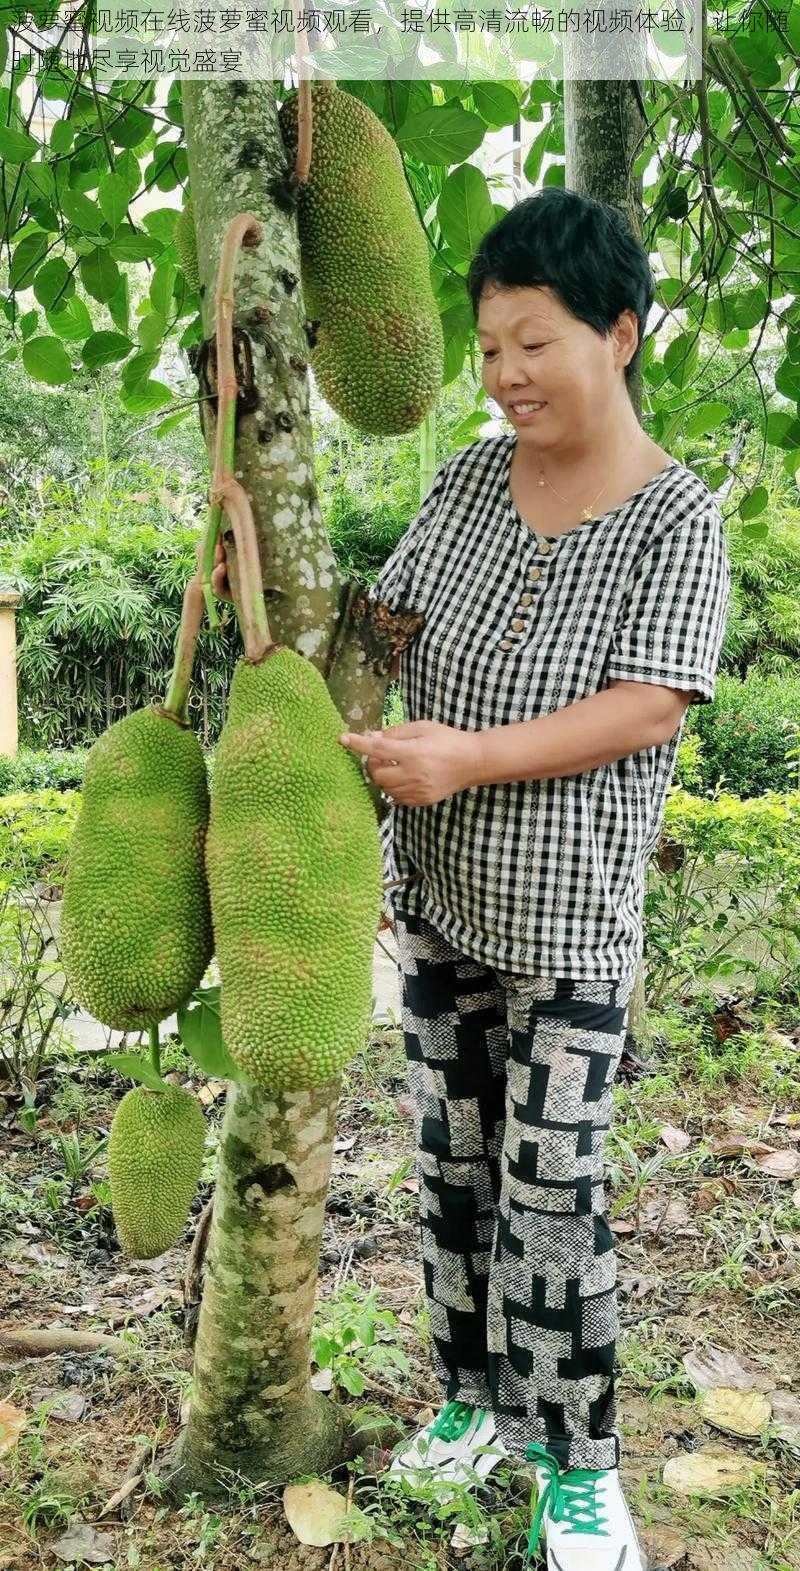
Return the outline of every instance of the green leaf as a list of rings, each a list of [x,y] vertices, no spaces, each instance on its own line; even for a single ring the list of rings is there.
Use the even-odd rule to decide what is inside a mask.
[[[784,396],[795,401],[800,401],[800,364],[794,363],[787,357],[781,363],[777,369],[775,376],[775,389]]]
[[[472,316],[471,307],[457,304],[444,312],[441,317],[445,347],[444,364],[444,380],[443,385],[447,385],[458,375],[462,368],[472,329]]]
[[[32,286],[34,274],[48,249],[48,236],[40,228],[24,236],[15,247],[12,257],[9,273],[9,284],[12,289],[26,289]]]
[[[73,376],[72,365],[60,339],[50,336],[42,336],[30,340],[23,346],[22,357],[24,366],[29,375],[36,380],[52,385],[62,385],[72,380]]]
[[[451,433],[451,440],[457,444],[467,443],[476,438],[484,424],[491,421],[491,415],[486,411],[473,411],[454,427]]]
[[[755,287],[734,296],[731,303],[733,315],[737,327],[741,329],[750,329],[761,324],[768,312],[768,300],[765,290],[760,287]]]
[[[130,105],[121,117],[115,120],[109,127],[109,134],[116,145],[126,148],[135,148],[141,146],[154,129],[153,117]]]
[[[357,1396],[362,1394],[365,1387],[363,1377],[356,1367],[352,1365],[347,1365],[343,1363],[338,1376],[340,1382],[349,1393]]]
[[[668,344],[664,356],[664,366],[670,379],[676,387],[682,388],[692,381],[697,368],[699,356],[697,340],[690,338],[688,334],[681,333]]]
[[[173,262],[165,261],[157,265],[150,285],[149,298],[154,310],[160,315],[165,318],[170,314],[177,268]]]
[[[131,341],[125,335],[109,330],[100,330],[91,334],[82,347],[82,358],[88,369],[96,369],[103,365],[114,363],[124,358],[130,351],[132,347]]]
[[[106,249],[97,247],[86,256],[82,257],[79,264],[81,279],[88,294],[101,303],[107,303],[116,292],[119,286],[121,276],[118,268]]]
[[[199,989],[194,995],[195,1001],[177,1012],[179,1034],[184,1045],[202,1071],[212,1077],[229,1080],[239,1080],[243,1078],[224,1045],[221,1028],[219,1002],[220,988]]]
[[[92,330],[91,317],[84,301],[74,294],[67,302],[63,309],[56,311],[46,311],[48,324],[59,337],[69,342],[78,340],[83,341]]]
[[[677,279],[681,278],[681,270],[680,249],[677,242],[666,236],[661,236],[658,242],[658,253],[668,276]]]
[[[95,1061],[105,1063],[118,1070],[126,1078],[132,1079],[155,1091],[166,1091],[170,1086],[156,1072],[150,1058],[131,1052],[98,1055]]]
[[[449,247],[460,257],[471,258],[479,241],[494,222],[493,206],[487,182],[482,172],[474,165],[462,163],[448,175],[438,200],[437,215],[443,235]]]
[[[107,172],[99,179],[98,190],[98,202],[102,214],[113,230],[117,230],[121,222],[127,218],[127,210],[129,198],[127,182],[115,172]]]
[[[800,444],[800,420],[793,412],[781,410],[773,410],[768,413],[766,427],[766,439],[769,445],[788,450],[792,450]]]
[[[151,379],[137,384],[134,388],[121,394],[121,403],[130,413],[139,415],[151,413],[174,401],[174,396],[170,388],[164,384]]]
[[[453,104],[418,112],[407,119],[396,134],[397,145],[401,150],[423,163],[451,165],[467,159],[480,146],[485,134],[484,122],[477,116]]]
[[[127,226],[119,231],[109,243],[108,250],[115,260],[123,262],[135,262],[153,259],[160,255],[164,247],[159,241],[141,232],[135,232],[131,226]]]
[[[754,488],[740,503],[738,511],[743,520],[748,520],[763,512],[769,501],[769,493],[765,486],[761,485]]]
[[[12,129],[6,126],[0,126],[0,158],[6,163],[14,165],[20,165],[32,160],[38,150],[39,145],[37,141],[25,132]]]
[[[489,128],[498,129],[515,123],[520,114],[519,99],[513,90],[499,81],[481,81],[474,84],[472,88],[472,97],[476,111]]]
[[[150,351],[158,350],[160,357],[160,352],[166,332],[167,326],[165,318],[157,312],[151,310],[141,318],[137,329],[139,341],[143,349]]]
[[[693,440],[714,430],[732,414],[729,406],[720,402],[711,402],[701,405],[690,414],[684,426],[684,434],[687,440]]]
[[[64,259],[55,257],[47,260],[37,272],[33,287],[36,299],[46,310],[50,310],[57,299],[61,310],[75,293],[75,283],[70,269]]]
[[[743,538],[749,541],[756,542],[766,539],[769,535],[769,524],[767,520],[758,519],[743,525],[741,532]]]
[[[67,220],[83,234],[94,235],[101,233],[104,221],[102,211],[96,203],[77,191],[67,189],[62,192],[60,197],[62,209]]]

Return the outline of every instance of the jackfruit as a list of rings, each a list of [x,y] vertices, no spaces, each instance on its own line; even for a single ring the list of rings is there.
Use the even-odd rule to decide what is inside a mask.
[[[240,659],[233,675],[227,720],[216,751],[206,857],[221,985],[221,1034],[232,1059],[248,1078],[273,1091],[308,1089],[333,1077],[364,1043],[371,1022],[373,950],[382,907],[382,857],[376,815],[359,761],[337,741],[344,725],[318,668],[291,648],[282,647],[259,662]]]
[[[210,805],[203,753],[195,733],[160,709],[150,706],[119,720],[93,745],[87,761],[80,813],[70,846],[61,921],[62,961],[75,998],[104,1025],[123,1031],[147,1029],[186,1003],[202,978],[214,948],[204,863],[204,843]]]
[[[406,182],[401,155],[392,136],[375,113],[357,98],[329,83],[312,84],[313,135],[309,178],[299,191],[298,216],[302,283],[306,313],[319,323],[310,362],[324,397],[339,415],[362,432],[391,436],[415,429],[432,407],[443,383],[444,347],[441,320],[431,283],[427,240]],[[297,145],[298,97],[295,91],[281,105],[279,120],[287,151],[294,160]]]
[[[136,1260],[154,1258],[172,1246],[182,1234],[201,1176],[205,1138],[205,1122],[198,1099],[182,1088],[170,1085],[163,1093],[138,1086],[124,1095],[115,1113],[109,1134],[108,1163],[113,1215],[118,1238],[125,1253]]]
[[[192,198],[187,196],[180,212],[174,229],[174,240],[180,264],[190,288],[195,292],[199,291],[200,279]]]

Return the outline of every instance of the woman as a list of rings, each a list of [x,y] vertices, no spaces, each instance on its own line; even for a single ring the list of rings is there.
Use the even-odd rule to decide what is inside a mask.
[[[422,1249],[435,1369],[444,1389],[442,1411],[391,1464],[401,1474],[426,1466],[446,1478],[483,1476],[503,1454],[534,1463],[539,1492],[528,1548],[545,1532],[549,1567],[564,1571],[639,1571],[644,1562],[619,1479],[613,1367],[618,1326],[614,1240],[605,1215],[603,1152],[634,974],[641,955],[644,869],[656,842],[687,705],[711,700],[730,586],[721,518],[707,486],[642,431],[628,392],[654,293],[648,258],[617,210],[564,189],[548,188],[515,206],[483,237],[467,278],[483,359],[483,387],[511,422],[512,434],[475,441],[444,463],[422,508],[372,588],[373,598],[425,613],[426,623],[399,661],[406,725],[342,737],[394,804],[387,824],[399,884],[392,897],[403,987],[403,1028],[416,1117]]]

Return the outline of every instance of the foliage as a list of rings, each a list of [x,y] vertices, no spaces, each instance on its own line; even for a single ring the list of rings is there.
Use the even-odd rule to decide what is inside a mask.
[[[751,672],[744,682],[724,674],[717,679],[714,704],[692,706],[686,732],[700,739],[699,779],[694,782],[702,791],[711,791],[719,786],[744,797],[758,796],[768,791],[789,791],[798,784],[798,766],[790,757],[794,735],[793,727],[800,723],[800,677],[761,676],[758,672]]]
[[[32,1091],[48,1052],[55,1043],[61,1023],[74,1012],[59,959],[57,941],[51,926],[52,905],[34,891],[21,889],[4,876],[0,883],[0,1079],[19,1092]]]
[[[648,1003],[656,1011],[669,999],[691,991],[696,980],[728,977],[747,978],[756,987],[766,974],[777,987],[800,985],[800,792],[770,793],[747,800],[723,793],[714,799],[697,797],[676,786],[667,800],[661,845],[650,869],[644,906]]]
[[[23,749],[15,756],[0,754],[0,795],[43,790],[69,790],[79,788],[83,782],[88,749],[76,748],[69,750],[37,750]]]
[[[80,793],[76,791],[43,790],[30,793],[18,793],[0,797],[0,863],[5,881],[17,888],[35,881],[56,884],[63,882],[69,843],[80,805]]]
[[[317,1303],[311,1340],[312,1356],[318,1368],[331,1370],[335,1387],[340,1386],[352,1395],[361,1395],[365,1388],[365,1375],[380,1375],[397,1370],[406,1375],[411,1372],[405,1353],[390,1340],[396,1333],[397,1319],[391,1311],[378,1307],[377,1288],[373,1287],[366,1293],[357,1283],[347,1283],[337,1297]]]
[[[788,503],[779,507],[772,505],[769,510],[768,526],[758,533],[735,513],[728,518],[727,535],[733,582],[730,608],[721,660],[721,669],[745,678],[755,665],[762,674],[790,675],[796,670],[800,652],[800,509]]]

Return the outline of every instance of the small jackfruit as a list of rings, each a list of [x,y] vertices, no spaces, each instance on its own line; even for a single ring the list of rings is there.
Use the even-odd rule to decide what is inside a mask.
[[[313,118],[312,151],[308,182],[299,189],[298,218],[303,294],[307,315],[318,321],[317,340],[310,359],[324,397],[339,415],[361,431],[382,435],[400,434],[418,427],[433,405],[443,383],[444,347],[441,320],[431,283],[427,240],[408,187],[398,146],[378,116],[357,98],[330,83],[315,83],[311,87]],[[295,158],[298,132],[298,95],[293,91],[280,107],[279,120],[288,153]]]
[[[210,909],[204,865],[204,844],[210,804],[203,751],[194,732],[159,709],[149,706],[116,722],[93,745],[87,761],[80,813],[70,846],[61,921],[61,947],[64,970],[76,999],[103,1024],[119,1031],[143,1030],[163,1019],[187,1002],[202,978],[214,950]]]
[[[249,1078],[272,1091],[307,1089],[332,1078],[365,1042],[371,1021],[373,951],[382,905],[382,860],[376,814],[359,762],[337,741],[344,725],[318,668],[294,650],[283,646],[258,663],[241,658],[233,674],[227,719],[216,752],[206,857],[221,985],[221,1034],[231,1057]]]
[[[174,231],[174,241],[181,266],[190,288],[195,292],[199,291],[200,279],[192,198],[187,196],[179,214]]]
[[[108,1163],[113,1215],[119,1240],[125,1253],[135,1259],[155,1258],[173,1245],[182,1234],[201,1175],[206,1127],[198,1099],[182,1088],[170,1085],[163,1093],[138,1086],[124,1095],[115,1113],[109,1134]]]

